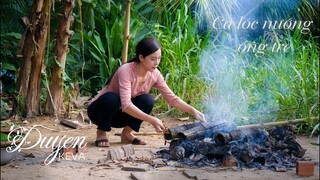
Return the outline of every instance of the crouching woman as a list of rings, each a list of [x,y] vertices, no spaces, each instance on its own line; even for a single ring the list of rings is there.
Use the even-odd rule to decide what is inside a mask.
[[[161,45],[153,38],[145,38],[138,43],[136,47],[136,56],[132,59],[120,67],[108,81],[106,86],[92,99],[90,104],[88,107],[88,115],[92,122],[97,125],[97,135],[95,145],[99,147],[110,147],[107,132],[110,132],[112,127],[117,128],[123,128],[121,135],[121,142],[139,145],[146,145],[145,141],[133,135],[133,131],[139,132],[141,124],[144,121],[152,124],[157,132],[163,132],[165,129],[161,120],[156,117],[150,115],[154,105],[154,98],[148,93],[152,87],[156,87],[169,105],[177,109],[192,115],[198,120],[205,121],[204,114],[186,103],[174,94],[171,89],[167,86],[163,76],[157,68],[161,60]]]

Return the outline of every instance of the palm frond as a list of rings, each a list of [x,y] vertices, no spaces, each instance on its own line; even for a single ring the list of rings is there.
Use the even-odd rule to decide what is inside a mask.
[[[30,13],[27,13],[31,10],[32,2],[33,1],[27,0],[18,0],[20,1],[12,0],[2,0],[0,3],[1,19],[1,24],[0,28],[2,33],[11,32],[22,32],[24,27],[19,24],[19,19],[24,16],[26,16]]]

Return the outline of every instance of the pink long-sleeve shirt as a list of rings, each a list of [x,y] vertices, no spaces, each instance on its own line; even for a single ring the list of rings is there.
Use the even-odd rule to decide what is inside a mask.
[[[151,88],[154,86],[158,89],[161,94],[171,107],[180,99],[172,91],[165,82],[164,78],[158,69],[156,69],[152,72],[148,71],[147,77],[144,82],[138,82],[137,79],[138,76],[137,71],[137,62],[132,63],[127,63],[122,65],[115,73],[109,84],[102,89],[92,100],[91,102],[95,101],[102,95],[107,92],[114,92],[120,96],[122,112],[123,111],[132,104],[131,98],[135,97],[142,94],[148,94]]]

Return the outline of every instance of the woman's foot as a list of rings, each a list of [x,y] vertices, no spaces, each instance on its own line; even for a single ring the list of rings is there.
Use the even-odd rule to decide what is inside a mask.
[[[97,129],[97,137],[95,142],[95,146],[100,147],[108,147],[110,146],[107,136],[106,132],[101,130]]]
[[[137,137],[132,134],[132,129],[130,127],[126,126],[123,130],[121,134],[121,142],[124,143],[130,143],[136,145],[146,145],[147,143],[143,140]]]

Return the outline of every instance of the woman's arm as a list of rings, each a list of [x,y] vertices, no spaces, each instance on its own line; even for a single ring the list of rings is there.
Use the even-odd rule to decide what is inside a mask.
[[[207,121],[205,119],[205,118],[204,114],[199,111],[193,107],[183,101],[184,100],[179,99],[173,106],[175,108],[181,111],[188,113],[192,115],[197,119],[203,122]]]
[[[198,111],[198,110],[186,103],[175,95],[172,91],[168,86],[165,81],[162,75],[159,71],[156,71],[154,76],[155,76],[157,80],[155,84],[156,88],[159,90],[161,94],[164,98],[169,104],[171,106],[181,111],[188,113],[192,115],[197,119],[204,122],[205,120],[206,122],[204,114]]]

